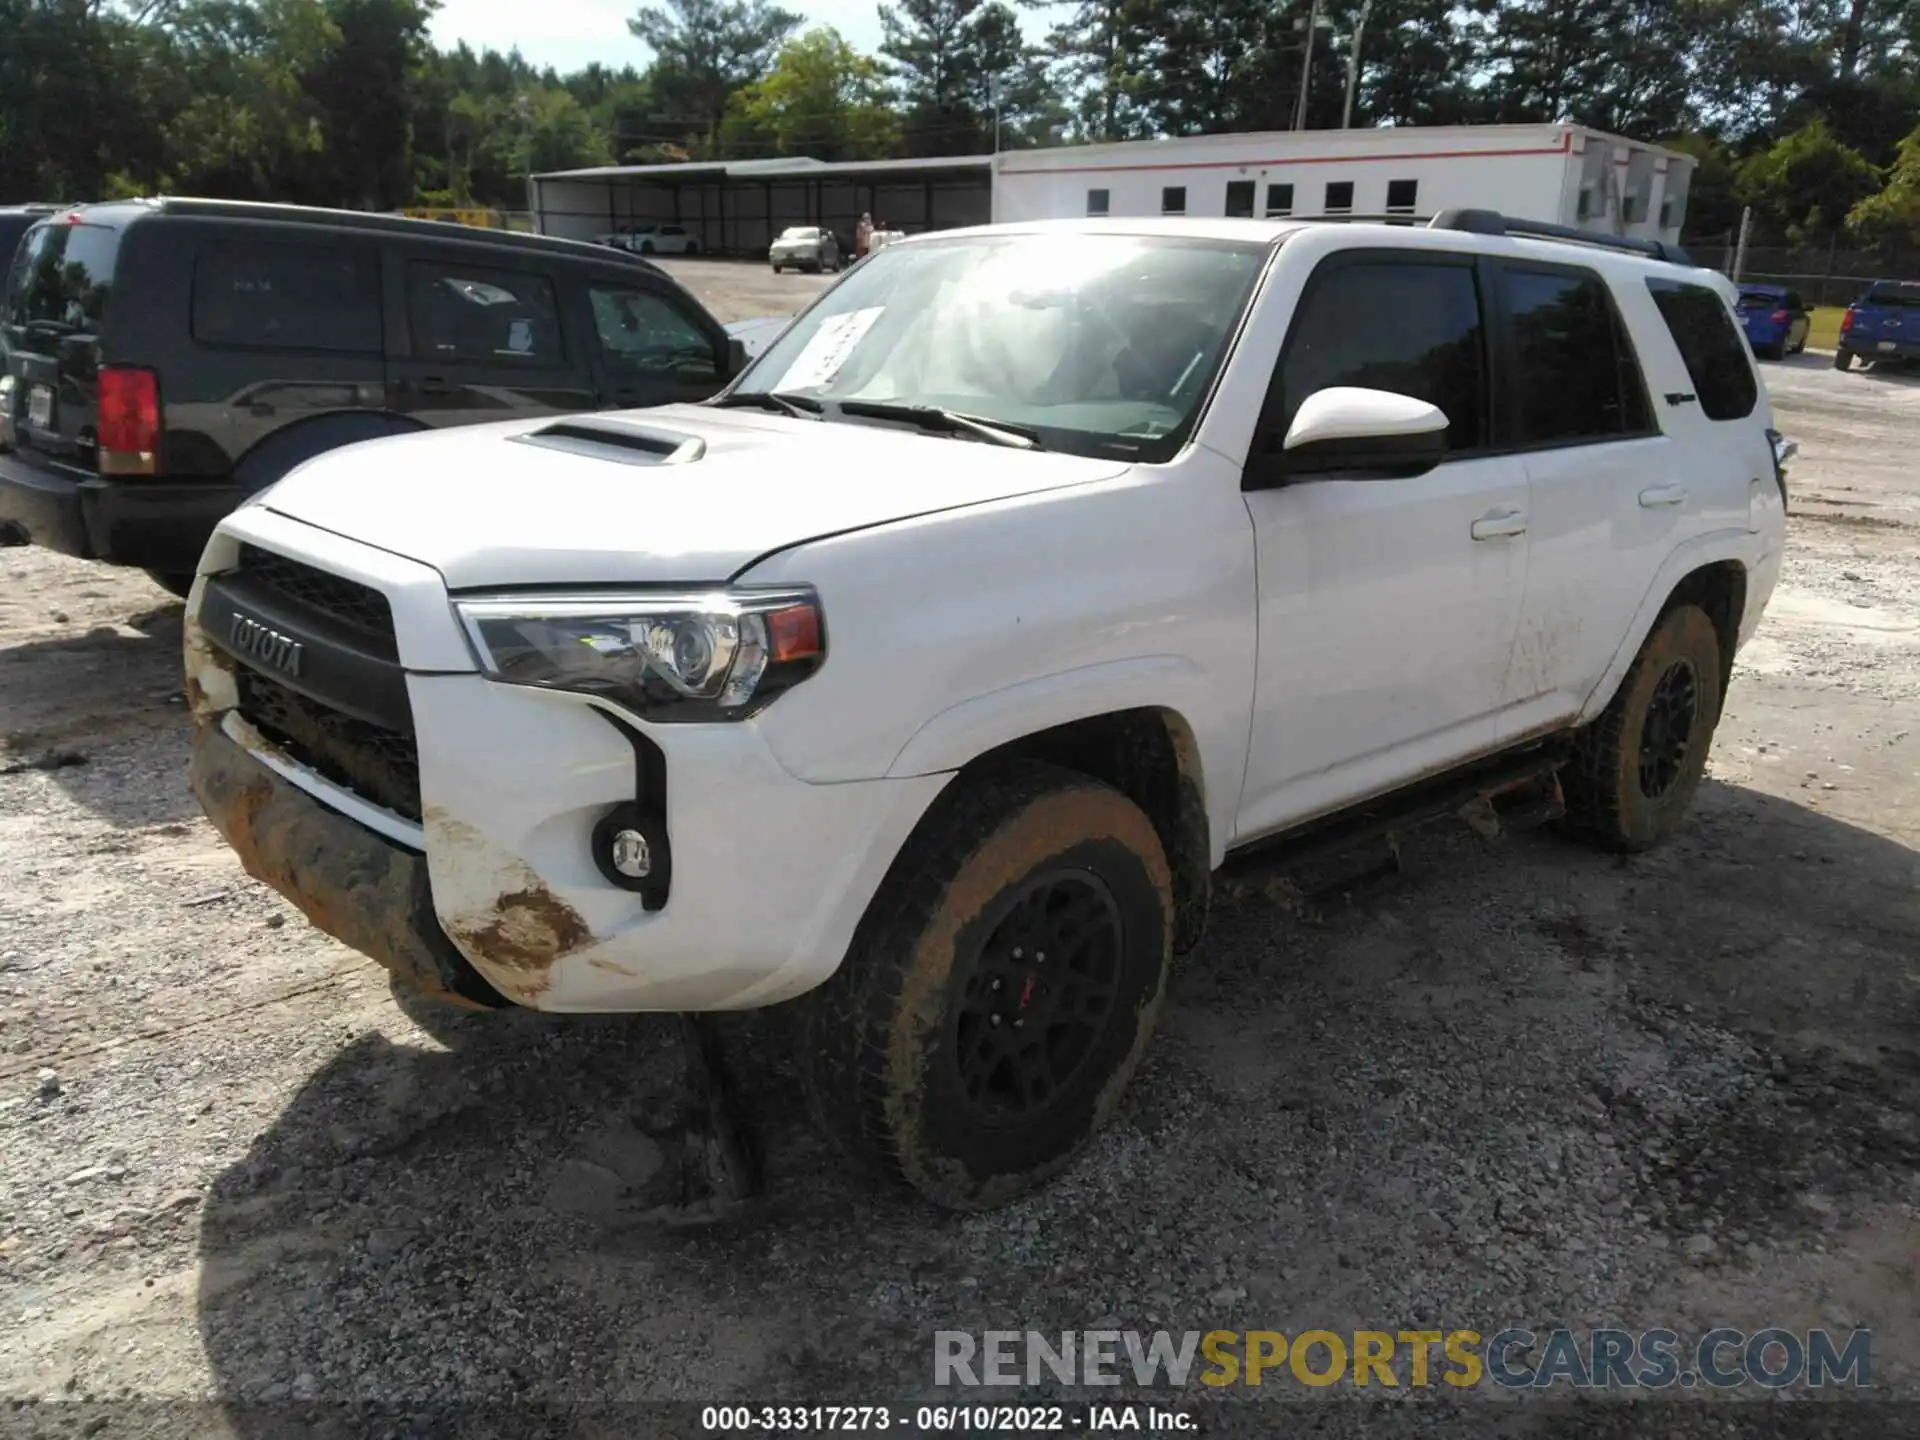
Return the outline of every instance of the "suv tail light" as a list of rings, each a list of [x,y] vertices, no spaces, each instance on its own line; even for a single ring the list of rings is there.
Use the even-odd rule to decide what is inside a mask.
[[[103,475],[152,475],[157,473],[161,425],[157,375],[152,370],[126,367],[105,367],[97,375],[97,469]]]
[[[1856,311],[1850,306],[1844,313],[1839,332],[1843,335],[1849,332],[1856,318]]]
[[[1774,323],[1783,324],[1788,322],[1790,317],[1788,311],[1784,309],[1780,309],[1773,312],[1769,319]]]

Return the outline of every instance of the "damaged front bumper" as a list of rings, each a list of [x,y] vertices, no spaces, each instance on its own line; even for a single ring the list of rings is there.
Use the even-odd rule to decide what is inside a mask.
[[[425,859],[324,805],[261,762],[218,723],[200,723],[194,737],[190,782],[205,812],[239,857],[248,873],[292,901],[317,928],[374,959],[415,990],[468,1008],[492,1008],[508,1003],[451,944],[435,920]]]

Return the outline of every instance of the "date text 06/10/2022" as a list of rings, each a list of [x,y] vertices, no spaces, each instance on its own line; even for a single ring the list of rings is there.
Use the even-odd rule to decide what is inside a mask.
[[[1110,1434],[1133,1433],[1192,1434],[1199,1430],[1193,1415],[1167,1406],[1122,1403],[1079,1405],[923,1405],[910,1410],[879,1406],[767,1406],[733,1405],[703,1407],[701,1429],[724,1434],[816,1433],[843,1434],[900,1431],[917,1434],[978,1434],[1039,1433]]]

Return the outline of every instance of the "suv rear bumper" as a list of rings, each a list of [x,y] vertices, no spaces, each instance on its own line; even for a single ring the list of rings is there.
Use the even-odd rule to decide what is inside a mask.
[[[165,572],[193,573],[214,527],[245,498],[239,487],[227,481],[115,480],[30,464],[13,455],[0,455],[0,526],[12,521],[36,545],[81,558]]]

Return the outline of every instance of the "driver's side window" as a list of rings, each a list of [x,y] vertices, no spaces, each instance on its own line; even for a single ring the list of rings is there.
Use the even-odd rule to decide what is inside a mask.
[[[686,379],[718,379],[722,372],[722,360],[709,336],[666,297],[649,291],[595,285],[589,288],[599,345],[609,368],[617,373],[669,376]]]
[[[1448,415],[1448,450],[1472,450],[1488,443],[1483,325],[1475,271],[1470,260],[1344,254],[1323,265],[1310,281],[1294,320],[1269,402],[1269,419],[1282,435],[1303,400],[1322,388],[1348,386],[1395,392],[1432,403]]]

